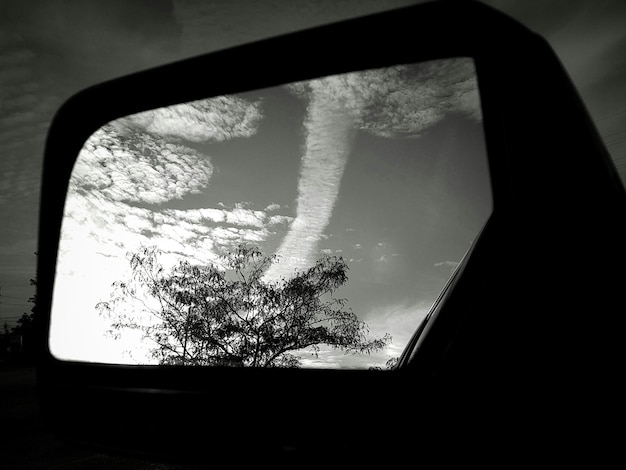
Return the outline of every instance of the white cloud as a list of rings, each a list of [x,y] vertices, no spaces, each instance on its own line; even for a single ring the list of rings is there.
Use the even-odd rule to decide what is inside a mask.
[[[371,354],[362,356],[346,355],[341,351],[330,347],[322,346],[317,357],[313,355],[307,349],[296,352],[301,358],[302,366],[310,368],[368,368],[372,366],[384,367],[388,359],[397,358],[401,355],[419,325],[431,309],[431,305],[423,302],[418,302],[413,304],[401,303],[371,310],[364,316],[370,328],[369,337],[382,337],[388,332],[392,337],[392,342],[382,350]]]
[[[478,91],[472,59],[458,58],[369,70],[348,74],[325,77],[315,81],[293,84],[287,87],[298,96],[307,96],[322,90],[333,100],[341,105],[350,114],[358,128],[386,137],[414,136],[436,123],[449,113],[459,113],[477,120],[481,119]]]
[[[196,214],[197,212],[201,218],[211,221],[215,223],[220,223],[226,220],[225,209],[204,208],[197,211],[186,211],[184,212]],[[224,206],[222,203],[221,205],[223,208]],[[181,213],[184,211],[180,211]]]
[[[129,127],[135,130],[139,129],[164,138],[194,142],[223,141],[238,137],[249,137],[255,134],[262,115],[260,108],[261,102],[251,102],[235,96],[221,96],[214,98],[206,99],[152,110],[125,117],[117,121],[116,125],[122,128]]]
[[[447,260],[445,261],[438,262],[433,265],[435,267],[441,267],[443,266],[448,267],[452,270],[456,269],[460,262]]]
[[[73,170],[70,182],[70,192],[98,192],[110,200],[138,202],[156,204],[175,199],[180,199],[187,194],[197,192],[207,186],[213,171],[209,158],[194,150],[184,146],[170,143],[161,138],[138,132],[119,134],[112,125],[107,125],[100,129],[90,137],[81,151]]]
[[[119,201],[110,201],[98,194],[74,194],[67,202],[62,233],[62,246],[73,252],[81,251],[79,244],[88,241],[96,245],[101,253],[111,256],[124,256],[127,251],[135,251],[142,245],[155,245],[165,252],[176,253],[198,263],[203,263],[216,258],[218,248],[228,248],[234,244],[243,242],[258,243],[263,241],[270,235],[268,219],[264,225],[252,227],[246,224],[247,220],[236,215],[228,218],[229,212],[219,210],[223,218],[212,217],[219,220],[230,220],[232,225],[209,226],[206,219],[200,216],[207,210],[157,210],[135,207]]]
[[[259,115],[258,105],[248,105],[241,100],[219,99],[211,102],[201,102],[143,114],[105,125],[87,141],[74,168],[67,197],[59,250],[51,342],[54,352],[63,358],[109,362],[133,362],[114,341],[103,338],[102,332],[106,329],[94,307],[97,303],[108,298],[112,282],[124,279],[129,273],[127,252],[134,252],[141,246],[156,245],[163,253],[161,261],[166,269],[182,257],[193,263],[206,263],[216,259],[220,250],[241,242],[261,242],[270,235],[267,225],[288,222],[278,213],[272,221],[265,212],[248,209],[245,202],[233,208],[181,210],[160,208],[159,204],[198,192],[208,185],[213,172],[210,159],[198,151],[184,145],[179,141],[220,140],[253,134]],[[67,337],[66,332],[76,331],[76,325],[80,325],[81,337]],[[226,227],[212,226],[222,222]]]
[[[423,320],[431,309],[431,304],[423,302],[417,302],[413,304],[401,303],[385,307],[382,309],[376,309],[366,313],[364,317],[370,326],[370,333],[374,336],[382,336],[388,332],[392,337],[392,343],[386,347],[384,354],[388,357],[399,357],[422,320]]]
[[[270,225],[276,225],[287,224],[291,223],[294,219],[294,218],[290,216],[279,215],[269,216],[268,223]]]
[[[240,207],[236,207],[231,211],[226,211],[226,222],[230,224],[255,227],[260,228],[264,226],[264,221],[266,218],[265,212],[246,209]]]
[[[266,211],[259,211],[250,209],[246,209],[239,205],[232,209],[228,209],[222,204],[223,208],[219,209],[215,208],[209,208],[182,210],[177,210],[167,209],[161,212],[165,215],[170,216],[179,221],[184,221],[187,223],[206,225],[212,225],[214,224],[243,226],[253,229],[265,229],[274,225],[289,224],[293,219],[293,217],[282,215],[268,215]]]
[[[52,337],[53,352],[61,358],[108,362],[124,362],[149,361],[139,342],[119,344],[101,335],[107,328],[95,309],[96,302],[108,299],[113,281],[125,279],[129,274],[127,253],[136,251],[138,247],[156,245],[163,253],[159,260],[167,269],[183,257],[193,263],[202,264],[215,261],[220,252],[242,242],[261,243],[271,234],[266,227],[251,227],[247,225],[218,226],[210,227],[201,216],[203,210],[154,210],[133,206],[121,201],[110,200],[97,190],[89,193],[72,193],[67,201],[62,231],[55,286]],[[241,216],[242,209],[237,209],[231,219],[232,223],[245,222],[246,218]],[[76,325],[81,325],[81,337],[66,337],[65,332],[75,331]],[[129,348],[136,352],[134,359],[124,352]],[[230,211],[219,210],[226,220]]]

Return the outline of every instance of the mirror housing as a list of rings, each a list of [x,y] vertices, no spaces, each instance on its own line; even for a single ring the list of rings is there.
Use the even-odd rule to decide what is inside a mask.
[[[606,274],[626,262],[624,218],[626,201],[623,185],[574,87],[546,42],[511,19],[477,2],[440,1],[342,22],[197,57],[111,81],[78,93],[61,107],[50,128],[44,162],[40,216],[37,296],[41,328],[38,374],[41,408],[48,425],[63,438],[99,448],[201,465],[216,456],[238,456],[255,463],[264,461],[338,458],[347,463],[426,458],[450,447],[481,459],[493,450],[556,456],[580,439],[596,441],[602,405],[613,405],[596,391],[613,389],[623,342],[614,337],[625,302],[621,295],[624,274]],[[141,111],[204,98],[363,69],[460,56],[473,58],[477,69],[495,208],[488,224],[393,371],[285,370],[124,366],[60,361],[51,355],[47,341],[58,244],[66,192],[75,158],[90,135],[110,120]],[[570,440],[565,448],[554,444],[550,438],[556,433]],[[543,267],[547,259],[562,265],[558,274]],[[370,435],[379,434],[381,443],[372,447]]]

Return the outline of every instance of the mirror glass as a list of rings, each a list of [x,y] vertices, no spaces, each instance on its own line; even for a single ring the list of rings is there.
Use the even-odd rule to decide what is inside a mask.
[[[492,205],[476,74],[472,59],[456,58],[350,73],[156,109],[121,118],[102,127],[87,140],[75,163],[65,205],[54,291],[49,342],[52,354],[59,359],[102,363],[199,365],[245,367],[388,368],[394,363],[490,215]]]

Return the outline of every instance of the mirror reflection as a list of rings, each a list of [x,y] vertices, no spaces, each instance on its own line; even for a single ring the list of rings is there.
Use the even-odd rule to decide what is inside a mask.
[[[295,367],[388,368],[395,361],[488,218],[491,200],[475,68],[471,59],[457,58],[350,73],[228,96],[216,97],[127,116],[103,126],[86,141],[73,170],[64,213],[51,317],[50,348],[59,359],[108,363],[202,365],[249,367]]]

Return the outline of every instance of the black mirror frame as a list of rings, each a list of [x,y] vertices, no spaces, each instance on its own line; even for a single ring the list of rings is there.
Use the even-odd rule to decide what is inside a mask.
[[[549,256],[560,239],[559,223],[571,227],[581,204],[603,207],[608,216],[602,218],[592,209],[585,212],[596,229],[606,233],[601,242],[616,245],[625,232],[612,218],[626,207],[624,188],[578,95],[546,42],[509,18],[475,1],[439,1],[347,21],[202,56],[114,80],[81,92],[63,105],[52,123],[46,147],[42,184],[38,258],[38,288],[40,343],[38,374],[42,411],[52,427],[62,436],[93,446],[196,462],[204,461],[208,446],[218,453],[245,452],[252,461],[290,451],[323,454],[369,450],[363,433],[407,424],[413,431],[396,434],[392,453],[411,454],[414,438],[435,445],[446,423],[454,422],[453,430],[443,440],[473,447],[477,442],[463,422],[476,417],[471,400],[486,404],[477,391],[459,397],[457,386],[471,383],[482,392],[498,383],[505,392],[495,401],[500,405],[519,396],[510,386],[520,379],[511,372],[495,377],[492,372],[503,364],[489,357],[483,370],[468,368],[469,361],[488,358],[488,347],[473,347],[471,339],[490,337],[505,330],[508,339],[495,338],[489,348],[502,347],[512,371],[524,378],[537,377],[554,385],[547,370],[563,357],[550,342],[563,326],[566,336],[580,331],[565,324],[558,305],[571,304],[555,297],[539,309],[556,313],[542,319],[535,341],[546,360],[516,350],[532,329],[514,332],[506,320],[494,327],[495,312],[476,321],[479,305],[489,296],[488,313],[509,302],[513,291],[493,271],[502,258]],[[477,67],[492,185],[494,207],[491,219],[434,310],[429,321],[412,340],[394,371],[259,370],[116,366],[55,360],[48,348],[47,336],[60,228],[67,187],[75,159],[87,138],[105,123],[125,115],[178,103],[350,71],[450,57],[472,57]],[[331,427],[348,428],[347,433],[319,451],[317,439]],[[520,289],[533,268],[522,264],[508,273],[510,285]],[[195,436],[164,433],[163,428],[191,429],[199,423],[205,434]],[[595,293],[618,288],[620,279],[592,285]],[[602,269],[595,255],[582,256],[581,267]],[[583,175],[591,190],[582,197],[572,196]],[[259,426],[258,434],[239,442],[240,433],[253,432],[250,422]],[[351,397],[347,407],[340,406],[333,393]],[[302,399],[310,390],[321,391],[318,401]],[[546,202],[558,178],[561,194]],[[601,239],[590,228],[577,238]],[[301,431],[284,424],[297,420],[305,423]],[[598,299],[602,308],[607,308],[616,296]],[[581,302],[586,308],[599,298],[591,294]],[[524,419],[520,410],[507,413],[507,419]],[[579,351],[569,339],[558,348],[573,347],[578,361]],[[569,287],[556,281],[553,288],[562,294]],[[462,348],[471,348],[470,359],[460,359]],[[574,133],[570,143],[556,142],[561,136]],[[493,409],[487,418],[501,424]],[[532,238],[528,247],[512,246]],[[624,250],[614,255],[624,262]],[[539,280],[541,286],[549,285],[548,278]],[[570,155],[565,169],[563,153]],[[303,392],[286,393],[289,387]]]

